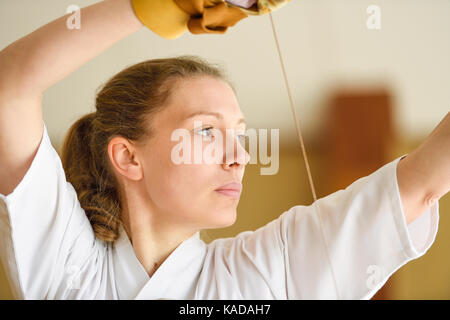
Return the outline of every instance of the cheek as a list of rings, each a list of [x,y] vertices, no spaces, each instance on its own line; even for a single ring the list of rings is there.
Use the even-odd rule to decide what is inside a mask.
[[[170,143],[166,141],[166,143],[162,143],[163,147],[159,148],[157,155],[153,157],[152,162],[155,166],[151,169],[158,181],[156,189],[160,191],[161,196],[172,197],[171,201],[189,203],[194,203],[199,200],[208,196],[213,188],[214,170],[218,170],[214,166],[206,164],[191,164],[183,163],[177,164],[171,159],[172,151],[176,144],[174,141]],[[194,150],[191,150],[191,155],[193,154]]]
[[[198,212],[202,208],[208,205],[214,188],[211,182],[212,177],[211,166],[204,165],[186,164],[175,165],[168,156],[167,161],[161,161],[162,157],[158,160],[154,161],[152,167],[146,171],[151,173],[146,176],[145,181],[149,195],[155,205],[168,211],[181,213],[181,210],[189,215],[189,211]]]
[[[172,194],[185,203],[195,207],[197,202],[203,202],[210,198],[213,187],[211,184],[211,175],[210,173],[212,168],[210,166],[190,164],[192,165],[181,164],[179,165],[173,165],[168,168],[167,181],[166,181],[168,189],[172,190]]]

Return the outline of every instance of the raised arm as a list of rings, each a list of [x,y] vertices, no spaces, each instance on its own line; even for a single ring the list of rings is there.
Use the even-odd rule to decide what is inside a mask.
[[[136,16],[132,7],[130,0],[107,0],[81,9],[81,29],[70,29],[65,25],[70,13],[53,21],[9,45],[0,52],[0,193],[7,195],[13,191],[25,174],[28,169],[40,143],[43,132],[42,117],[42,96],[44,91],[66,77],[85,63],[128,35],[140,29],[143,25]]]

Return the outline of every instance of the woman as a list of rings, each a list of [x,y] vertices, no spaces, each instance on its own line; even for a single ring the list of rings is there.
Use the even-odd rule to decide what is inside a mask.
[[[16,297],[27,299],[276,299],[370,298],[399,267],[425,253],[434,241],[438,220],[438,199],[449,191],[450,119],[449,114],[421,146],[406,157],[398,158],[346,188],[317,201],[312,206],[295,206],[270,223],[254,232],[243,232],[234,238],[218,239],[207,245],[199,237],[199,230],[229,226],[235,221],[241,182],[249,156],[238,142],[224,152],[221,164],[175,164],[172,160],[173,149],[177,143],[170,138],[175,129],[186,129],[194,139],[200,137],[207,146],[214,128],[227,136],[226,129],[234,129],[237,133],[245,131],[245,124],[233,90],[219,69],[197,58],[184,57],[144,61],[122,71],[107,82],[97,96],[95,113],[84,116],[71,127],[64,143],[61,161],[52,146],[42,116],[41,98],[44,91],[120,39],[147,25],[163,36],[174,38],[196,24],[187,19],[175,29],[151,25],[151,14],[146,16],[136,4],[143,1],[109,0],[82,9],[83,27],[77,34],[66,29],[66,17],[55,20],[2,50],[0,54],[0,213],[1,258]],[[193,127],[194,121],[201,121],[205,126]],[[217,31],[223,32],[232,22]],[[231,185],[235,192],[227,192]]]

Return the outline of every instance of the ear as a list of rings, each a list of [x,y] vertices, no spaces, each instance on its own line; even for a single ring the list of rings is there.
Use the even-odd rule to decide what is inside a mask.
[[[135,146],[126,139],[122,137],[118,136],[110,140],[107,150],[111,163],[114,168],[119,174],[128,178],[128,179],[137,181],[143,178],[142,166],[136,156],[136,151]]]

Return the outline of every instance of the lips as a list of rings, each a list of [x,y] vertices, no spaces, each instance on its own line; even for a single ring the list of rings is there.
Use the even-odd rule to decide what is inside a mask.
[[[234,182],[233,183],[229,183],[218,188],[216,191],[221,190],[231,190],[239,192],[242,190],[242,184]]]
[[[233,182],[222,186],[215,190],[217,192],[223,195],[235,198],[239,198],[242,188],[242,184],[240,183]]]

